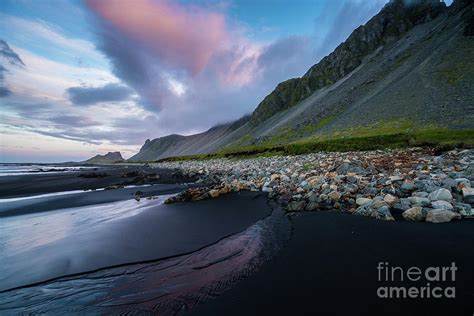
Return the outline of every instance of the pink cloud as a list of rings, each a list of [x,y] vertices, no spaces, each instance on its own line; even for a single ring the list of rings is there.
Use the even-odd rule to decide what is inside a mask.
[[[153,54],[160,58],[160,61],[172,66],[177,66],[186,70],[192,74],[199,73],[208,63],[215,51],[221,48],[229,37],[225,18],[222,14],[194,6],[186,7],[164,0],[134,0],[133,2],[125,0],[112,0],[108,1],[94,0],[87,0],[88,6],[103,19],[119,31],[138,41]]]

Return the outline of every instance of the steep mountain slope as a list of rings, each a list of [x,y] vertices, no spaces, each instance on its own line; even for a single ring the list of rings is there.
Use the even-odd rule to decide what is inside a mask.
[[[356,29],[345,42],[338,46],[335,51],[315,65],[301,78],[294,78],[281,83],[259,104],[248,122],[241,122],[230,129],[223,130],[218,137],[211,128],[208,132],[186,137],[189,143],[179,139],[177,143],[171,142],[168,146],[182,149],[170,151],[154,148],[154,159],[186,154],[204,153],[254,144],[280,144],[302,139],[331,135],[350,136],[355,131],[368,128],[374,131],[387,127],[403,129],[428,126],[455,128],[474,128],[474,39],[472,32],[474,3],[470,0],[457,0],[448,8],[437,0],[392,0],[365,25]],[[204,147],[191,147],[193,136],[202,139],[208,137],[213,140]],[[137,156],[146,148],[146,144]]]
[[[83,162],[83,163],[92,164],[106,164],[111,163],[124,161],[123,157],[122,157],[120,152],[108,152],[107,154],[103,155],[97,155]]]

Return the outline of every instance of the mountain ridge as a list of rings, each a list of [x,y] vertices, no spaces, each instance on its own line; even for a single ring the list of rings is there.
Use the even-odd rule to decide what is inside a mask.
[[[279,84],[257,107],[251,116],[229,128],[222,128],[218,136],[212,128],[206,132],[181,138],[175,142],[169,142],[164,150],[145,150],[144,145],[134,160],[154,160],[175,156],[209,153],[230,148],[259,144],[279,144],[324,134],[337,133],[345,129],[363,126],[370,128],[384,121],[407,128],[432,124],[458,128],[474,128],[473,90],[474,64],[465,57],[473,52],[473,38],[469,35],[471,31],[469,21],[473,11],[472,0],[457,0],[449,7],[437,0],[412,0],[408,6],[406,0],[392,0],[364,25],[355,29],[348,38],[330,54],[314,65],[300,78],[293,78]],[[197,139],[206,145],[199,148],[191,146]],[[159,142],[169,136],[153,140],[158,148]],[[440,121],[439,117],[448,114],[449,119]],[[467,115],[461,116],[455,114],[460,112]]]

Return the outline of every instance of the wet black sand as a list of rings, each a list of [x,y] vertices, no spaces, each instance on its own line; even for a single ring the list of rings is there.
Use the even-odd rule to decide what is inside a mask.
[[[58,209],[100,204],[121,201],[135,198],[136,191],[142,192],[141,197],[143,198],[160,195],[177,193],[185,189],[189,185],[173,184],[155,184],[157,185],[143,186],[108,190],[92,191],[86,191],[78,193],[74,193],[61,195],[40,197],[33,199],[28,199],[16,200],[9,202],[0,202],[0,218],[4,217],[51,211]]]
[[[31,284],[62,276],[95,270],[101,268],[174,256],[194,251],[245,229],[260,219],[270,214],[271,210],[263,193],[243,192],[238,194],[230,194],[214,200],[206,200],[193,203],[178,203],[167,205],[157,205],[136,215],[109,223],[90,228],[86,225],[82,231],[34,248],[2,258],[2,266],[0,270],[0,290]]]
[[[149,184],[153,183],[170,184],[189,182],[193,182],[195,179],[184,179],[173,174],[174,170],[162,169],[158,169],[142,166],[98,166],[97,168],[90,170],[54,173],[33,173],[26,175],[20,175],[4,176],[0,177],[0,198],[10,198],[49,193],[62,191],[85,190],[104,188],[109,186],[118,185]],[[135,172],[146,174],[157,174],[160,176],[159,180],[153,181],[146,181],[143,183],[137,183],[137,177],[132,176],[126,177],[125,174]],[[107,175],[104,177],[84,177],[80,175],[90,175],[94,173]]]
[[[302,214],[293,219],[293,233],[286,247],[256,273],[247,279],[237,283],[234,287],[217,298],[208,301],[189,312],[193,315],[392,315],[473,315],[474,309],[474,220],[467,220],[444,224],[437,224],[402,222],[389,223],[363,217],[337,213],[319,212]],[[447,266],[454,262],[458,268],[455,282],[445,284],[456,287],[456,299],[378,299],[376,289],[382,284],[377,281],[377,264],[381,261],[387,261],[393,266],[426,268],[430,266]],[[410,283],[390,284],[390,286],[414,286]],[[424,280],[419,286],[426,285]]]

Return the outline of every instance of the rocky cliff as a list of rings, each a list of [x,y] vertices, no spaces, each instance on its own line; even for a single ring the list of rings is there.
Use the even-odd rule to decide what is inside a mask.
[[[347,40],[338,46],[332,53],[325,57],[318,63],[310,68],[302,78],[294,78],[281,83],[258,105],[251,118],[251,124],[255,126],[282,110],[292,107],[309,96],[315,91],[332,84],[344,77],[361,65],[364,58],[383,45],[394,41],[401,35],[412,29],[415,25],[429,21],[436,17],[447,8],[444,3],[437,0],[421,0],[417,1],[401,0],[392,0],[375,16],[364,25],[354,30]]]

